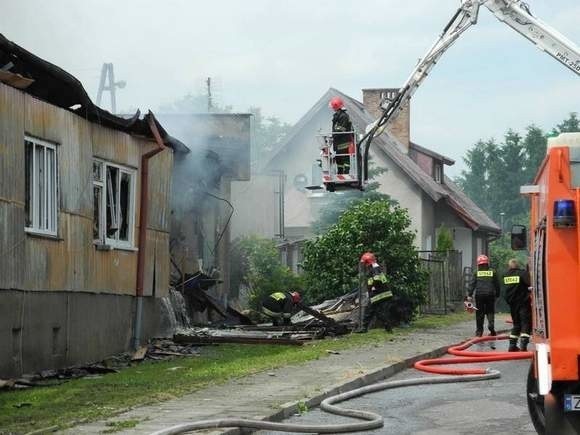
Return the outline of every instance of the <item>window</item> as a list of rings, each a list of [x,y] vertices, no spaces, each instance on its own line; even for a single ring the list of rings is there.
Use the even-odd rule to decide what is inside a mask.
[[[93,166],[93,190],[94,204],[93,227],[93,238],[100,243],[119,248],[133,248],[135,194],[134,182],[135,178],[135,171],[118,165],[94,159]]]
[[[435,162],[434,165],[433,174],[434,180],[438,183],[443,183],[443,166],[440,162]]]
[[[57,236],[57,216],[58,212],[57,189],[57,160],[56,145],[36,138],[25,137],[25,190],[26,194],[25,203],[25,228],[26,232]]]

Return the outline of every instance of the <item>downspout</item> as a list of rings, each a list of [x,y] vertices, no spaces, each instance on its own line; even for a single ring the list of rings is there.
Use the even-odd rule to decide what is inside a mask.
[[[148,192],[149,170],[149,160],[156,155],[166,149],[165,145],[158,130],[153,114],[150,110],[146,116],[148,124],[158,146],[158,147],[141,156],[140,204],[139,219],[138,252],[136,286],[136,306],[134,328],[133,347],[136,349],[140,346],[143,310],[144,271],[144,267],[146,251],[146,234],[148,222],[148,215],[149,197]]]

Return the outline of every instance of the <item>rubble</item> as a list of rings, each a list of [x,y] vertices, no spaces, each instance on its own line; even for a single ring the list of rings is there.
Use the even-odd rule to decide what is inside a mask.
[[[177,357],[192,357],[199,356],[199,349],[193,345],[176,343],[169,339],[153,339],[149,345],[140,347],[136,352],[127,352],[112,356],[100,362],[81,366],[75,366],[56,370],[48,369],[38,373],[22,375],[20,379],[0,379],[0,390],[11,390],[27,388],[57,385],[73,379],[84,378],[97,378],[109,373],[117,373],[121,370],[146,360],[160,361],[173,359]]]

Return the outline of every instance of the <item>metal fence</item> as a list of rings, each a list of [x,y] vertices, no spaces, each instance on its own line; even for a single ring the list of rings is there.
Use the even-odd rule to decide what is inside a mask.
[[[443,313],[445,314],[463,300],[464,290],[464,282],[461,251],[420,251],[419,254],[422,267],[428,274],[428,281],[426,291],[426,302],[421,308],[421,312],[426,313]]]

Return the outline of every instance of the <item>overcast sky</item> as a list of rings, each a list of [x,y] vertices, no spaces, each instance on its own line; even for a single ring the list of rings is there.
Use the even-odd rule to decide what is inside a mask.
[[[79,78],[94,100],[102,62],[113,62],[117,79],[127,81],[127,87],[118,92],[118,108],[155,109],[186,94],[203,92],[203,79],[209,76],[215,78],[220,103],[233,105],[235,111],[245,111],[250,106],[261,106],[264,112],[294,124],[331,85],[360,100],[362,87],[400,87],[413,67],[458,7],[460,0],[207,0],[0,0],[0,33],[32,52],[64,68]],[[510,127],[521,131],[532,121],[548,129],[572,111],[580,111],[580,81],[577,76],[547,56],[484,10],[479,23],[448,52],[416,94],[412,104],[412,140],[457,160],[458,164],[447,173],[454,175],[462,167],[461,158],[465,150],[480,138],[499,137]],[[580,0],[529,0],[532,12],[580,45]]]

